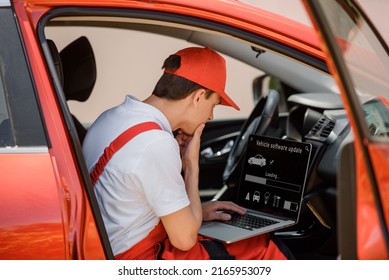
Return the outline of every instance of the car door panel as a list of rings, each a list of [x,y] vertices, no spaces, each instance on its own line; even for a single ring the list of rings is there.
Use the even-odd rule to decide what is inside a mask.
[[[0,196],[2,199],[0,205],[1,210],[0,221],[0,259],[18,259],[23,251],[23,258],[28,259],[54,259],[65,258],[65,253],[66,245],[64,231],[64,224],[62,219],[63,213],[59,203],[60,200],[66,200],[65,196],[59,197],[59,191],[56,187],[58,184],[52,164],[51,158],[46,148],[46,152],[26,153],[21,152],[17,153],[6,152],[8,153],[0,153],[0,170],[2,170],[2,176],[0,176]]]
[[[223,185],[222,177],[227,160],[229,152],[245,120],[243,119],[235,119],[233,120],[226,120],[212,121],[207,123],[203,131],[201,142],[200,153],[201,153],[199,162],[200,168],[199,187],[203,195],[202,194],[203,199],[210,199]]]
[[[389,145],[386,120],[389,116],[388,97],[388,86],[386,82],[388,78],[388,57],[389,49],[370,22],[366,19],[358,4],[353,1],[342,2],[336,1],[304,1],[315,24],[321,35],[330,68],[338,83],[355,137],[354,149],[355,163],[348,172],[355,175],[355,183],[348,186],[350,193],[355,193],[355,214],[352,210],[347,212],[356,223],[356,254],[347,252],[346,256],[354,255],[360,259],[387,259],[389,255],[389,208],[388,204],[389,198],[388,186],[389,182],[387,171],[389,164],[388,155]],[[380,114],[367,112],[366,100],[368,96],[384,100],[384,108]],[[372,115],[383,124],[383,133],[377,136],[371,133],[371,125],[369,119]],[[339,174],[339,181],[352,182],[342,168]],[[333,20],[340,17],[344,21],[342,30]],[[348,237],[341,233],[339,237],[339,243],[346,242]],[[362,51],[373,56],[368,59],[364,56],[354,56]],[[346,203],[348,198],[343,196],[338,203]],[[341,218],[346,219],[345,212],[339,212]],[[381,72],[379,76],[374,75],[378,68]]]
[[[8,44],[0,44],[0,57],[2,64],[0,71],[0,97],[1,105],[0,109],[2,125],[5,121],[7,129],[3,130],[6,141],[0,141],[0,152],[2,173],[0,186],[2,197],[0,201],[0,210],[3,216],[0,220],[0,234],[8,238],[1,239],[4,250],[0,253],[0,259],[99,259],[104,258],[99,234],[81,181],[77,169],[62,117],[59,113],[57,100],[53,92],[52,81],[42,60],[41,51],[36,41],[35,33],[31,30],[25,10],[19,7],[19,13],[14,14],[13,7],[1,7],[0,12],[0,38],[7,38]],[[15,221],[10,224],[11,216]]]

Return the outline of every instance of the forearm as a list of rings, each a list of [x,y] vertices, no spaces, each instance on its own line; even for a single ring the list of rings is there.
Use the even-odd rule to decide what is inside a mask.
[[[197,232],[201,225],[202,219],[202,207],[200,198],[198,185],[199,181],[199,167],[197,162],[191,164],[187,164],[186,169],[184,175],[185,184],[188,197],[190,201],[190,205],[189,206],[193,215],[194,221],[195,222],[194,227]]]
[[[188,250],[196,244],[198,232],[202,222],[202,207],[198,188],[199,180],[199,158],[200,137],[205,124],[201,124],[196,130],[193,136],[190,137],[182,132],[177,135],[176,139],[180,147],[180,151],[182,158],[182,165],[184,176],[184,181],[187,194],[190,204],[186,207],[176,212],[161,218],[167,232],[170,240],[175,247],[182,250]]]
[[[161,217],[163,223],[172,245],[177,248],[185,251],[190,249],[196,244],[199,229],[202,221],[202,207],[199,195],[198,186],[198,178],[199,170],[198,166],[189,167],[185,168],[184,177],[186,190],[190,203],[187,207],[166,216]]]

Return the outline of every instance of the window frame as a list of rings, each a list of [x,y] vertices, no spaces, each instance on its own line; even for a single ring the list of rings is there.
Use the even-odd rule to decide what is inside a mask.
[[[1,66],[0,73],[3,84],[4,96],[9,117],[13,142],[15,153],[19,148],[28,147],[30,151],[32,147],[50,147],[45,127],[42,118],[42,113],[35,88],[22,39],[20,36],[19,28],[16,21],[11,7],[0,7],[0,38],[7,38],[7,44],[0,44],[0,54]],[[0,153],[5,152],[4,147],[0,147]]]

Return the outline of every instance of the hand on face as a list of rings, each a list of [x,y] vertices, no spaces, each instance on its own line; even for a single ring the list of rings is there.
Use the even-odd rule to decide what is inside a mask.
[[[188,164],[194,164],[198,165],[199,158],[200,140],[201,135],[205,125],[206,124],[202,123],[196,129],[192,137],[186,134],[180,129],[179,128],[178,133],[175,138],[179,145],[180,149],[180,152],[182,159],[184,173]]]

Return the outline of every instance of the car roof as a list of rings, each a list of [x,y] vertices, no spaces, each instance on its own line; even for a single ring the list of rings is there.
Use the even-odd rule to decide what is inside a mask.
[[[237,59],[271,75],[282,77],[286,83],[302,92],[309,92],[316,91],[337,93],[338,89],[328,70],[324,53],[320,47],[318,36],[312,25],[274,13],[274,9],[270,11],[263,8],[239,1],[225,0],[199,1],[183,0],[158,0],[154,1],[126,0],[107,1],[85,0],[76,1],[70,0],[18,0],[19,4],[24,3],[34,15],[29,17],[35,26],[39,26],[41,19],[49,24],[68,26],[72,25],[123,28],[148,32],[175,37],[194,44],[208,46],[221,53]],[[247,49],[248,45],[254,48],[258,46],[258,50]],[[296,69],[291,73],[287,73],[286,69]],[[309,67],[301,66],[303,60]],[[253,59],[260,54],[262,59]],[[229,40],[233,36],[236,40]],[[98,17],[95,21],[94,16]]]
[[[209,20],[215,20],[221,23],[232,25],[245,30],[254,32],[287,44],[324,60],[324,55],[321,49],[319,41],[314,29],[311,25],[303,23],[279,13],[279,14],[274,13],[275,9],[271,11],[266,10],[260,7],[245,3],[251,1],[221,0],[204,1],[162,0],[149,1],[137,0],[130,1],[126,0],[105,1],[89,0],[52,0],[48,1],[44,0],[22,0],[25,4],[33,9],[34,7],[41,9],[45,7],[48,9],[67,6],[68,7],[75,6],[117,8],[126,7],[136,9],[156,10],[199,17]],[[21,2],[15,0],[13,2]]]

